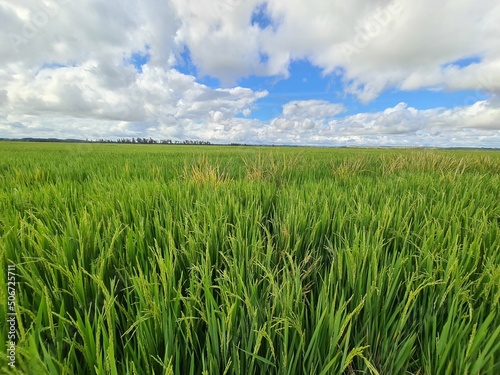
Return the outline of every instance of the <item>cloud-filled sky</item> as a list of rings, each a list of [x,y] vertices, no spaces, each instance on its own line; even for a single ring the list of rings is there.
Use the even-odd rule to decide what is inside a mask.
[[[177,140],[206,140],[216,143],[287,144],[346,146],[449,146],[500,147],[500,3],[494,0],[162,0],[0,0],[0,138],[43,137],[105,139],[140,137]]]

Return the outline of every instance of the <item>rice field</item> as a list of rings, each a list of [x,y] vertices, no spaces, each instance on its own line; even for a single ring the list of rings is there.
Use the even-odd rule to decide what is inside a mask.
[[[215,147],[144,145],[49,144],[1,142],[0,147],[0,264],[5,276],[0,279],[0,373],[25,374],[375,374],[500,374],[500,152],[478,151]],[[16,266],[16,367],[9,365],[7,266]]]

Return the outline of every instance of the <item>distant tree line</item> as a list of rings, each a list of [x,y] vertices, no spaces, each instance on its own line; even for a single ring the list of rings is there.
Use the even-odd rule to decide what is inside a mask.
[[[167,144],[190,145],[209,145],[212,144],[208,141],[188,140],[180,141],[176,140],[174,141],[170,139],[158,140],[160,141],[154,139],[150,137],[146,138],[136,137],[138,138],[120,138],[115,141],[111,140],[101,139],[93,141],[99,143],[116,143],[139,144]]]
[[[101,138],[96,140],[82,139],[75,139],[43,138],[36,138],[26,137],[24,138],[0,138],[0,141],[4,141],[39,142],[54,142],[77,143],[116,143],[139,144],[164,144],[187,145],[213,145],[209,141],[189,140],[180,141],[176,140],[174,141],[169,139],[161,140],[155,140],[151,138],[139,138],[141,137],[133,138],[120,138],[116,140],[106,139]]]

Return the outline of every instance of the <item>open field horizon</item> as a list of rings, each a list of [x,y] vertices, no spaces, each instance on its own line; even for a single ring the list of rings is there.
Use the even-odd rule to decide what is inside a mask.
[[[133,138],[122,138],[128,142],[120,142],[120,139],[98,139],[94,140],[59,138],[0,138],[0,142],[11,143],[42,143],[77,144],[81,143],[88,144],[102,144],[141,145],[172,146],[182,146],[239,147],[250,147],[261,148],[265,147],[274,148],[291,148],[308,149],[312,148],[323,149],[348,149],[355,150],[362,149],[373,150],[377,149],[398,150],[441,150],[488,151],[500,151],[500,147],[461,146],[425,146],[411,145],[407,146],[389,145],[369,146],[371,145],[325,145],[303,144],[297,145],[291,144],[241,143],[211,143],[207,141],[186,141],[174,141],[156,140],[151,144],[146,144],[129,141]]]
[[[500,374],[500,151],[458,150],[282,147],[188,146],[1,142],[0,147],[0,267],[16,266],[16,368],[10,368],[6,354],[8,323],[0,319],[1,348],[0,371],[23,374],[358,374]],[[6,275],[0,282],[0,316],[9,316]]]

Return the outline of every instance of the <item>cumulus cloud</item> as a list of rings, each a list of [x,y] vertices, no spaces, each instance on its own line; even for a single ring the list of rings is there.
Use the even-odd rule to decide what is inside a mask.
[[[402,102],[395,106],[382,111],[370,113],[361,113],[334,118],[326,122],[318,122],[312,131],[313,127],[304,126],[307,120],[312,121],[309,117],[289,119],[283,118],[278,118],[272,121],[269,127],[265,127],[265,135],[279,134],[280,143],[304,143],[312,145],[342,144],[363,145],[433,146],[474,146],[492,147],[498,142],[500,135],[500,108],[489,100],[477,102],[469,106],[462,106],[449,109],[441,108],[426,110],[420,110],[413,108]]]
[[[18,2],[1,1],[0,6],[0,17],[6,34],[0,40],[0,54],[3,66],[12,63],[21,64],[26,69],[49,62],[71,62],[77,64],[82,63],[91,58],[119,64],[125,55],[133,51],[143,51],[146,45],[150,46],[151,59],[155,62],[165,64],[168,60],[174,47],[174,37],[178,22],[169,2],[158,0],[147,0],[147,4],[136,0],[132,0],[125,3],[115,0],[103,2],[95,0],[76,1],[72,0],[26,0]]]
[[[219,122],[240,114],[249,115],[256,100],[265,96],[268,92],[239,87],[213,89],[197,82],[196,77],[181,73],[172,67],[181,48],[174,43],[180,22],[171,3],[158,0],[134,1],[123,4],[117,1],[101,2],[90,0],[77,3],[70,0],[48,0],[40,2],[0,3],[0,19],[5,20],[6,38],[0,39],[0,86],[0,113],[5,122],[1,128],[5,136],[51,136],[64,134],[77,137],[88,136],[106,137],[143,135],[162,131],[167,134],[182,137],[184,124],[194,123]],[[143,56],[144,60],[140,69],[130,61],[134,53]]]
[[[354,0],[347,3],[341,0],[313,0],[309,1],[253,0],[186,1],[174,0],[174,6],[183,22],[176,39],[189,47],[194,61],[203,72],[227,81],[250,74],[277,75],[287,76],[290,62],[295,59],[307,59],[322,69],[327,74],[341,68],[344,74],[345,90],[365,102],[373,100],[387,87],[398,87],[409,90],[439,86],[451,90],[480,88],[485,85],[480,76],[489,77],[487,84],[497,91],[500,85],[499,80],[500,46],[497,42],[500,20],[500,5],[491,0],[432,1],[388,0]],[[481,61],[469,69],[441,68],[446,64],[468,56],[481,56]],[[269,24],[263,27],[251,22],[255,9],[263,9]]]
[[[344,106],[341,104],[336,104],[321,100],[303,100],[299,101],[292,101],[283,106],[283,115],[287,117],[299,117],[315,119],[332,117],[344,111]]]
[[[344,1],[302,0],[132,0],[128,2],[88,0],[24,0],[15,2],[0,0],[0,17],[3,33],[0,43],[0,136],[13,137],[21,136],[95,138],[150,136],[154,138],[203,139],[219,142],[331,144],[361,144],[486,145],[499,144],[500,132],[500,46],[498,39],[500,20],[500,4],[491,0],[445,0],[440,2],[400,0]],[[324,75],[337,74],[341,76],[341,93],[354,95],[360,102],[367,103],[378,97],[385,90],[470,90],[475,93],[461,106],[420,110],[405,103],[377,112],[345,115],[347,109],[344,104],[327,100],[296,100],[284,104],[281,115],[264,121],[252,117],[253,112],[269,92],[238,86],[238,80],[251,75],[287,78],[291,61],[305,60],[322,69]],[[183,73],[176,68],[183,58],[182,51],[188,51],[198,76]],[[214,88],[200,83],[204,75],[219,78],[223,88]]]
[[[307,116],[278,117],[266,122],[255,119],[224,116],[222,112],[212,111],[202,119],[190,116],[166,117],[164,121],[140,121],[134,122],[84,118],[80,119],[58,115],[42,116],[3,114],[4,121],[0,124],[0,131],[15,136],[29,136],[33,134],[43,137],[51,136],[81,138],[86,135],[91,138],[110,137],[152,137],[158,139],[199,139],[219,143],[233,142],[263,144],[348,145],[387,146],[432,146],[495,147],[500,140],[500,110],[489,101],[481,101],[469,106],[457,107],[450,109],[441,108],[426,110],[418,110],[403,103],[379,112],[358,114],[332,118],[328,121],[319,118],[315,120]],[[51,121],[48,127],[48,117]]]
[[[235,116],[250,109],[255,101],[267,95],[266,91],[255,92],[249,89],[238,87],[223,89],[212,89],[196,82],[194,77],[183,74],[173,69],[166,70],[158,67],[144,66],[142,74],[137,74],[133,67],[117,67],[111,69],[96,62],[89,62],[81,66],[57,68],[46,68],[32,74],[28,74],[6,86],[8,92],[7,119],[16,119],[37,116],[47,119],[55,115],[79,118],[89,118],[130,123],[132,127],[137,123],[150,123],[179,125],[181,119],[197,122],[218,121]],[[108,135],[120,135],[115,132],[103,131]],[[123,126],[114,129],[122,130]]]

